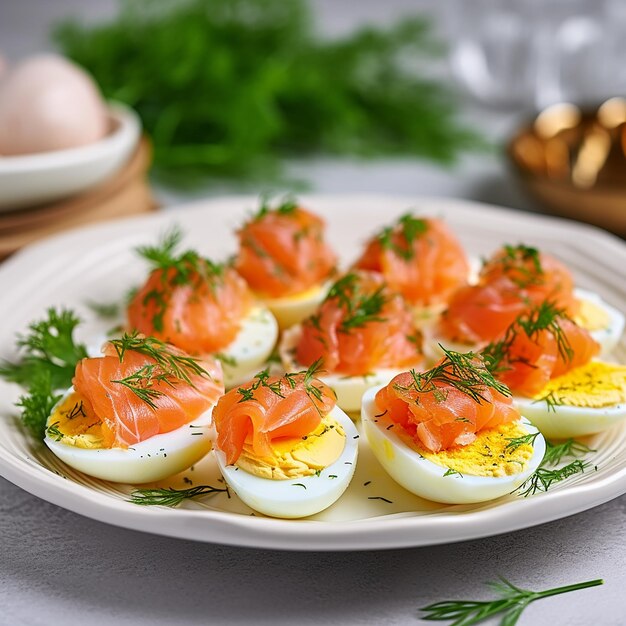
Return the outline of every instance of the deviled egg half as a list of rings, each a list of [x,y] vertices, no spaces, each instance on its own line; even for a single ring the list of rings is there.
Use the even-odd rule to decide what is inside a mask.
[[[522,315],[507,330],[502,338],[488,345],[483,352],[496,376],[511,388],[515,405],[549,438],[568,438],[600,432],[626,418],[626,365],[601,361],[595,358],[602,348],[590,332],[562,314],[560,310],[546,302]]]
[[[201,256],[194,250],[174,252],[182,237],[178,229],[168,232],[157,246],[140,248],[139,252],[153,267],[147,280],[130,301],[127,311],[129,327],[146,335],[157,337],[195,355],[215,355],[222,361],[225,385],[229,388],[246,380],[265,364],[275,346],[278,336],[278,324],[266,306],[256,301],[245,282],[230,265],[215,262]]]
[[[422,338],[412,314],[399,294],[390,290],[381,275],[371,272],[359,271],[346,274],[334,283],[320,308],[302,323],[285,331],[279,346],[281,360],[286,371],[297,371],[321,359],[319,378],[335,391],[338,405],[347,412],[359,412],[363,395],[368,388],[385,383],[408,366],[419,366],[422,361]]]
[[[452,504],[466,504],[491,500],[511,493],[523,484],[539,466],[545,453],[545,441],[539,430],[514,409],[504,387],[498,384],[474,355],[462,355],[450,352],[441,364],[426,373],[407,372],[399,375],[386,386],[368,390],[363,399],[361,416],[364,433],[376,458],[391,477],[410,492],[429,500]]]
[[[224,389],[219,362],[212,359],[197,360],[176,349],[153,338],[126,335],[120,339],[110,341],[103,356],[83,359],[77,364],[73,387],[68,390],[52,410],[47,422],[44,442],[54,454],[68,465],[86,474],[105,480],[135,484],[161,480],[190,467],[210,451],[212,444],[211,411]]]
[[[235,261],[235,268],[245,279],[257,297],[272,311],[281,329],[287,328],[301,321],[313,313],[325,296],[330,285],[329,278],[335,273],[336,256],[324,239],[325,224],[321,218],[299,206],[296,202],[290,200],[271,206],[264,201],[259,209],[238,231],[239,251]]]
[[[350,418],[336,405],[333,391],[312,376],[311,371],[274,378],[265,370],[249,382],[223,396],[214,410],[216,433],[215,454],[219,468],[230,488],[252,509],[269,516],[287,518],[298,518],[313,515],[332,505],[347,488],[356,467],[358,448],[358,433]]]

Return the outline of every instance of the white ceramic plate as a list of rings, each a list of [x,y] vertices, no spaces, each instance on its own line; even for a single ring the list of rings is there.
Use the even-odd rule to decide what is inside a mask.
[[[0,157],[0,212],[15,210],[66,198],[101,183],[118,170],[127,160],[138,142],[141,130],[141,124],[138,116],[133,110],[119,103],[109,103],[108,110],[112,131],[103,138],[91,144],[75,148],[25,155]]]
[[[0,384],[0,475],[39,497],[86,516],[128,528],[195,540],[274,549],[335,550],[392,548],[444,543],[491,535],[535,525],[591,508],[626,492],[626,424],[585,440],[598,451],[587,457],[598,468],[572,478],[548,492],[524,499],[512,495],[484,504],[456,506],[436,504],[411,495],[389,479],[363,444],[354,480],[345,495],[327,511],[305,520],[278,520],[255,515],[236,498],[220,494],[197,501],[189,501],[175,509],[136,506],[126,501],[133,487],[108,483],[84,476],[63,465],[44,446],[34,443],[11,416],[18,388],[4,383]],[[0,341],[2,356],[10,357],[16,331],[23,330],[29,321],[40,318],[48,305],[63,305],[77,309],[86,321],[81,339],[89,340],[106,328],[85,308],[85,300],[109,301],[118,299],[144,275],[144,267],[131,251],[137,245],[152,242],[175,220],[188,232],[187,242],[212,257],[224,257],[236,250],[233,229],[257,203],[255,198],[235,198],[202,202],[154,216],[131,219],[76,231],[29,248],[0,267],[0,291],[2,298]],[[346,262],[353,258],[359,245],[380,226],[410,208],[427,215],[444,216],[460,236],[470,255],[485,255],[504,242],[535,244],[556,254],[574,270],[579,286],[595,290],[618,309],[626,309],[626,245],[599,230],[570,222],[453,200],[378,197],[371,196],[305,197],[303,203],[328,219],[330,240]],[[184,476],[195,484],[220,485],[215,463],[211,455]],[[160,486],[186,486],[181,475]],[[626,362],[626,343],[623,339],[616,356]]]

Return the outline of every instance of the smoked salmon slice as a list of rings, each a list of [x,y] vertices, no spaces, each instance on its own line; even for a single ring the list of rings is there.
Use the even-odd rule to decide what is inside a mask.
[[[494,379],[480,358],[472,353],[464,354],[446,351],[446,355],[433,369],[419,374],[413,370],[399,374],[376,394],[375,401],[380,416],[384,415],[393,422],[401,426],[406,433],[432,453],[455,446],[467,445],[476,439],[477,432],[520,419],[520,413],[513,407],[510,393],[506,387]]]
[[[86,358],[78,362],[73,380],[74,387],[84,403],[88,413],[101,420],[105,447],[127,447],[158,434],[169,432],[194,420],[213,406],[224,391],[220,362],[210,357],[200,360],[195,359],[174,347],[153,338],[132,334],[107,343],[102,357]]]
[[[469,264],[464,251],[457,239],[445,223],[441,220],[429,218],[423,219],[406,214],[392,226],[384,229],[370,240],[361,256],[355,263],[355,268],[373,271],[381,273],[391,288],[401,293],[410,304],[424,307],[445,303],[454,291],[468,282]]]
[[[191,250],[175,256],[171,241],[166,241],[161,248],[143,249],[152,252],[153,268],[146,282],[133,297],[127,308],[128,323],[131,329],[172,344],[191,354],[206,354],[216,352],[229,345],[235,338],[241,327],[241,322],[253,305],[253,296],[244,280],[229,266],[212,262]]]
[[[473,344],[491,341],[500,336],[515,320],[518,316],[531,307],[547,300],[565,309],[570,316],[576,313],[578,305],[573,293],[574,284],[571,273],[560,261],[533,248],[524,245],[512,246],[506,245],[484,264],[476,285],[462,287],[454,293],[439,323],[441,335],[452,341]]]
[[[414,317],[408,309],[402,297],[388,288],[382,276],[376,273],[360,271],[350,273],[339,279],[331,288],[317,312],[302,323],[302,331],[296,350],[296,361],[307,366],[320,358],[328,372],[338,372],[349,376],[366,374],[380,368],[398,368],[419,364],[422,360],[422,337],[415,325]]]
[[[552,378],[562,375],[575,368],[587,363],[600,352],[600,346],[585,328],[579,326],[565,315],[563,310],[548,302],[544,303],[519,316],[500,339],[488,345],[483,352],[486,360],[498,379],[515,391],[528,396],[532,396],[540,392]]]
[[[285,202],[276,208],[271,208],[265,203],[258,213],[242,226],[237,233],[240,246],[235,265],[236,270],[243,276],[253,291],[264,296],[276,298],[302,293],[325,282],[335,271],[336,256],[324,239],[325,222],[320,218],[292,202]]]
[[[272,456],[272,441],[285,437],[294,438],[306,436],[320,425],[321,421],[335,406],[336,398],[334,392],[320,380],[314,378],[315,366],[307,371],[280,377],[270,376],[267,370],[260,373],[250,382],[222,396],[214,409],[213,418],[217,433],[216,447],[225,453],[227,464],[233,464],[238,460],[245,442],[251,444],[254,454],[260,457]]]

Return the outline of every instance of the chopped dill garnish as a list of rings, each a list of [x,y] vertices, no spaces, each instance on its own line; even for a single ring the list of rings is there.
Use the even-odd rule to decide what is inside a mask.
[[[505,446],[505,450],[511,453],[521,446],[527,444],[533,446],[536,439],[540,434],[538,430],[537,432],[528,434],[521,436],[513,438],[505,438],[509,443]]]
[[[280,215],[293,215],[298,207],[298,202],[292,197],[287,196],[273,207],[270,197],[266,195],[262,195],[260,201],[260,206],[256,213],[251,218],[252,221],[259,221],[271,212],[274,212]]]
[[[194,487],[186,489],[177,489],[171,488],[163,489],[157,488],[137,489],[132,492],[129,502],[143,506],[156,505],[173,507],[178,505],[184,500],[206,495],[212,495],[218,493],[228,493],[228,488],[217,488],[207,485],[199,485]]]
[[[446,472],[443,475],[443,477],[451,476],[453,475],[457,475],[462,478],[463,478],[463,474],[460,472],[452,468],[448,468]]]
[[[501,626],[515,626],[525,608],[534,601],[544,598],[601,585],[605,581],[598,579],[538,592],[522,589],[501,577],[499,581],[488,583],[491,588],[498,594],[499,598],[489,601],[454,600],[436,602],[421,609],[425,614],[422,619],[428,621],[451,621],[450,626],[471,626],[484,621],[494,616],[502,614]]]
[[[174,226],[163,235],[160,242],[155,246],[141,246],[136,249],[137,253],[149,262],[152,270],[161,272],[161,283],[159,287],[150,290],[143,296],[143,305],[154,302],[155,310],[152,321],[155,329],[160,332],[163,330],[163,319],[169,305],[172,290],[177,286],[188,285],[195,289],[205,286],[212,292],[223,277],[226,265],[212,261],[200,255],[196,250],[189,249],[179,254],[175,252],[182,240],[183,234],[178,226]]]
[[[377,236],[378,241],[383,249],[391,250],[397,255],[405,260],[409,260],[413,258],[415,254],[413,242],[427,232],[428,228],[428,223],[423,219],[417,218],[410,214],[405,214],[399,218],[395,225],[384,228]],[[400,234],[402,243],[399,245],[395,240]]]
[[[292,486],[298,486],[304,488],[305,490],[307,489],[306,485],[305,485],[301,483],[292,483]]]
[[[158,408],[154,400],[163,395],[162,391],[154,388],[154,384],[163,383],[172,386],[181,381],[193,386],[190,376],[209,376],[208,372],[201,366],[196,358],[176,352],[172,346],[153,337],[141,337],[136,331],[130,334],[125,333],[121,339],[114,339],[109,342],[114,348],[121,364],[127,351],[135,351],[154,359],[155,363],[145,365],[125,378],[110,381],[124,386],[129,389],[138,397],[153,409]]]
[[[314,400],[322,401],[323,395],[322,389],[314,384],[316,375],[321,371],[322,365],[322,360],[318,359],[310,365],[306,371],[285,374],[282,378],[270,382],[271,378],[268,367],[254,376],[254,382],[248,387],[241,387],[236,390],[241,397],[238,402],[254,401],[254,392],[261,387],[267,388],[273,393],[283,399],[285,396],[282,390],[288,388],[295,389],[297,385],[299,376],[303,378],[303,383],[305,391],[318,411],[320,410]]]
[[[503,245],[503,254],[496,260],[502,267],[505,273],[519,288],[523,289],[535,285],[543,284],[544,278],[544,272],[541,262],[539,249],[521,244],[515,245]]]
[[[507,370],[516,362],[527,362],[522,359],[511,359],[509,355],[512,346],[519,333],[523,332],[529,339],[534,340],[539,332],[548,331],[554,336],[559,354],[564,361],[569,362],[573,359],[573,350],[567,336],[563,330],[559,320],[570,319],[563,309],[558,308],[554,303],[547,301],[543,302],[518,316],[514,322],[509,326],[503,338],[487,345],[481,352],[487,367],[494,374]]]
[[[50,425],[46,429],[46,433],[52,438],[56,441],[61,441],[65,435],[59,430],[58,426],[61,422],[57,421]]]
[[[389,504],[390,504],[394,503],[390,500],[384,497],[380,496],[371,496],[367,498],[369,499],[367,500],[380,500],[385,502]]]
[[[382,309],[388,301],[388,297],[384,294],[385,288],[383,284],[372,293],[363,293],[359,284],[359,276],[354,273],[348,273],[333,284],[325,298],[325,302],[335,298],[345,313],[339,328],[341,332],[348,333],[355,328],[360,328],[371,322],[383,322],[387,319],[381,316]]]
[[[492,374],[486,367],[481,357],[473,352],[460,353],[445,349],[440,345],[445,355],[444,359],[432,369],[422,373],[410,370],[412,381],[406,388],[396,383],[395,388],[402,391],[412,390],[421,393],[434,393],[437,400],[437,394],[442,391],[438,385],[448,385],[465,394],[478,403],[487,400],[483,394],[487,388],[509,397],[511,393],[507,386],[497,381]]]

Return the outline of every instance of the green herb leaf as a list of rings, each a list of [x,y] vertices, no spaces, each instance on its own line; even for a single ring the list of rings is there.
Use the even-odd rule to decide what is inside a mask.
[[[212,495],[225,492],[228,493],[228,488],[217,488],[207,485],[201,485],[186,489],[180,489],[168,488],[166,489],[154,488],[133,490],[129,502],[135,504],[145,506],[167,506],[172,507],[176,506],[186,499],[190,499],[206,495]]]
[[[495,615],[501,615],[500,626],[514,626],[525,608],[531,603],[539,599],[589,588],[603,584],[603,579],[597,579],[571,585],[549,589],[544,591],[536,592],[517,587],[503,578],[488,585],[498,594],[499,598],[489,601],[454,600],[433,603],[421,609],[425,614],[421,619],[429,621],[449,621],[451,626],[470,626],[482,622]]]

